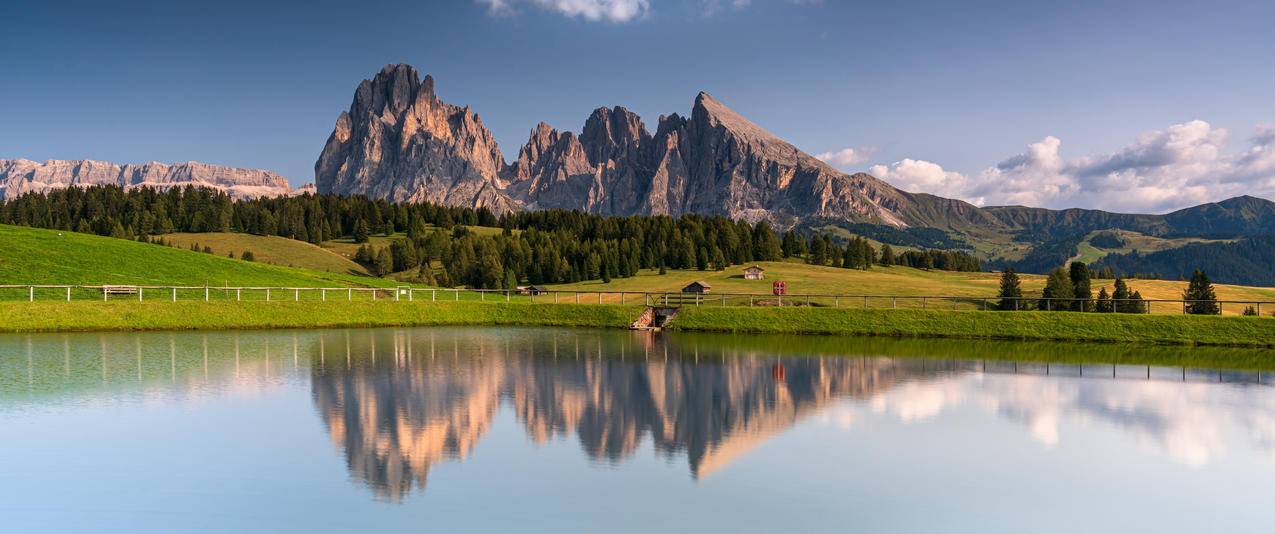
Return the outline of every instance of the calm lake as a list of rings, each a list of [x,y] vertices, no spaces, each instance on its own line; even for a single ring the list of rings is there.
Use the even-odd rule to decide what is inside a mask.
[[[1109,346],[632,333],[625,331],[493,328],[425,328],[270,332],[0,335],[0,531],[211,531],[828,532],[1272,532],[1275,524],[1275,371],[1211,371],[1190,363],[1209,356],[1253,369],[1251,362],[1275,359],[1271,352]]]

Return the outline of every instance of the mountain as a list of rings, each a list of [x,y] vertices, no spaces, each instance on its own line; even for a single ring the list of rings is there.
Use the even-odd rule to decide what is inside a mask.
[[[507,165],[490,132],[470,108],[443,103],[436,95],[432,77],[420,80],[414,67],[392,64],[358,86],[349,110],[342,113],[314,168],[319,193],[360,194],[400,201],[424,201],[488,208],[500,213],[521,209],[567,208],[602,214],[641,215],[719,214],[755,222],[763,219],[788,228],[808,217],[823,217],[904,227],[914,222],[906,214],[920,212],[916,198],[866,174],[845,175],[757,126],[706,93],[697,95],[689,118],[675,114],[661,117],[653,135],[637,115],[621,107],[597,109],[586,121],[581,134],[560,131],[542,123],[532,131],[517,160]]]
[[[145,187],[165,189],[170,187],[192,185],[219,189],[236,198],[253,198],[285,195],[292,192],[286,179],[271,171],[237,168],[191,162],[170,165],[156,162],[122,165],[114,163],[90,160],[50,160],[40,163],[24,159],[6,160],[0,159],[0,199],[12,198],[27,192],[45,192],[70,186],[115,185],[126,188]]]
[[[405,65],[387,66],[371,80],[364,80],[358,87],[348,111],[342,112],[315,166],[316,185],[319,193],[358,194],[398,201],[429,202],[459,206],[486,207],[498,212],[506,212],[519,207],[501,191],[500,172],[505,168],[504,160],[490,132],[472,109],[444,103],[435,95],[433,79],[427,75],[422,82],[412,67]]]
[[[1123,230],[1160,238],[1189,237],[1231,239],[1275,233],[1275,202],[1247,196],[1189,208],[1163,215],[1125,214],[1086,209],[1056,210],[1018,206],[979,207],[960,200],[903,191],[866,173],[842,173],[758,126],[707,93],[698,93],[688,117],[675,114],[659,117],[653,133],[638,115],[622,107],[598,108],[587,118],[579,134],[540,123],[533,129],[514,161],[507,163],[493,137],[474,110],[442,102],[429,75],[421,80],[413,67],[401,64],[385,66],[376,76],[359,84],[349,109],[341,114],[315,166],[317,192],[487,208],[495,212],[560,208],[605,215],[722,215],[754,223],[765,219],[776,227],[868,236],[891,245],[975,250],[1000,266],[1041,273],[1072,258],[1086,235],[1100,230]]]
[[[1224,283],[1260,286],[1275,286],[1275,236],[1257,236],[1229,242],[1191,243],[1178,248],[1148,253],[1111,254],[1094,263],[1094,270],[1109,267],[1119,275],[1154,274],[1165,279],[1189,279],[1194,270],[1201,269],[1207,272],[1213,280]]]

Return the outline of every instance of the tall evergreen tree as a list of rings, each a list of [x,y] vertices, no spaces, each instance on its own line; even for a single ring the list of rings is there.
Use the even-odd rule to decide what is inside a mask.
[[[353,238],[355,243],[366,243],[369,241],[371,232],[369,225],[364,219],[360,218],[355,222],[353,232]]]
[[[1000,280],[1000,286],[998,294],[999,302],[998,308],[1001,310],[1019,310],[1022,306],[1020,300],[1022,297],[1021,282],[1017,274],[1011,269],[1006,269],[1002,274]]]
[[[1112,294],[1112,303],[1113,311],[1120,313],[1131,313],[1133,305],[1130,301],[1132,296],[1126,283],[1122,278],[1116,277],[1114,284],[1114,290]]]
[[[1063,311],[1072,309],[1072,299],[1074,295],[1073,285],[1066,270],[1059,267],[1052,270],[1047,278],[1046,285],[1037,309],[1043,310]]]
[[[760,221],[754,229],[752,241],[754,248],[753,259],[760,261],[776,261],[780,259],[784,256],[782,247],[778,238],[769,223],[765,221]]]
[[[814,265],[826,265],[828,258],[828,254],[827,241],[821,236],[817,234],[811,237],[809,249],[809,254],[807,258],[807,263]]]
[[[1183,297],[1186,302],[1187,313],[1198,315],[1220,315],[1220,308],[1214,288],[1206,273],[1202,270],[1196,269],[1193,273],[1187,288],[1184,292]]]
[[[385,276],[389,274],[393,271],[393,260],[391,254],[387,248],[381,248],[375,257],[375,266],[378,276]]]
[[[1099,291],[1095,305],[1095,311],[1102,313],[1108,313],[1113,311],[1111,299],[1110,295],[1107,292],[1105,287],[1101,287]]]
[[[882,244],[880,255],[879,263],[884,266],[889,266],[895,264],[895,258],[893,250],[889,244]]]
[[[1129,313],[1149,313],[1149,303],[1145,302],[1140,292],[1135,290],[1130,297],[1132,301],[1130,308]]]
[[[1082,262],[1077,261],[1070,264],[1069,277],[1073,287],[1073,294],[1076,299],[1071,307],[1073,311],[1087,312],[1093,311],[1093,307],[1091,285],[1091,273],[1086,264]]]

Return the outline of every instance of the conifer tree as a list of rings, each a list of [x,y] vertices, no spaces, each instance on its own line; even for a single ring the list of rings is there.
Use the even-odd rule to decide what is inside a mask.
[[[391,254],[387,248],[381,248],[375,258],[375,266],[378,276],[385,276],[391,273],[393,269],[393,262]]]
[[[1099,291],[1095,305],[1095,311],[1102,313],[1108,313],[1113,311],[1111,299],[1110,295],[1107,292],[1105,287],[1101,287]]]
[[[1073,293],[1075,300],[1072,306],[1072,311],[1088,312],[1093,310],[1092,294],[1091,287],[1091,275],[1090,271],[1085,263],[1077,261],[1070,264],[1069,275],[1073,288]]]
[[[896,260],[892,248],[887,244],[883,244],[880,253],[880,258],[879,263],[884,266],[889,266],[894,264]]]
[[[1017,274],[1011,269],[1006,269],[1002,274],[1000,281],[1000,286],[998,296],[1000,300],[998,307],[1001,310],[1015,310],[1020,309],[1021,305],[1018,300],[1022,298],[1021,282]]]
[[[354,243],[366,243],[372,234],[372,230],[368,228],[367,221],[360,219],[354,222]]]
[[[1183,297],[1186,302],[1187,313],[1198,315],[1217,315],[1221,313],[1214,288],[1204,270],[1196,269],[1193,273],[1187,288],[1184,292]]]
[[[1049,275],[1037,309],[1044,310],[1063,311],[1071,309],[1074,292],[1072,283],[1067,272],[1060,267],[1052,270]]]
[[[1113,311],[1117,313],[1130,313],[1132,310],[1131,302],[1128,301],[1131,299],[1131,294],[1127,285],[1123,279],[1119,277],[1115,279],[1112,300]]]
[[[821,236],[817,234],[811,237],[809,249],[809,254],[807,258],[807,263],[814,265],[826,265],[828,257],[827,241]]]

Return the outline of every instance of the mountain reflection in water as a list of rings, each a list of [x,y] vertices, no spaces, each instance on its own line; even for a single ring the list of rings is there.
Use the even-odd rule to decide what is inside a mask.
[[[548,454],[575,445],[594,464],[630,468],[649,450],[698,482],[791,460],[757,452],[745,468],[739,458],[781,434],[814,448],[796,453],[839,457],[841,449],[859,447],[862,457],[883,463],[903,447],[923,455],[956,440],[978,450],[1023,453],[1009,464],[1083,466],[1089,451],[1201,472],[1241,466],[1250,474],[1275,467],[1275,390],[1270,372],[1197,370],[1190,361],[1270,362],[1271,351],[990,342],[667,334],[555,329],[485,328],[426,328],[273,332],[0,335],[0,418],[12,424],[40,420],[43,413],[122,418],[123,424],[94,430],[139,447],[139,458],[152,458],[144,432],[166,433],[130,420],[162,407],[182,422],[195,407],[229,411],[210,426],[189,430],[207,438],[226,439],[261,431],[251,422],[259,407],[294,407],[302,413],[317,412],[321,423],[291,414],[266,435],[293,445],[325,434],[344,461],[348,474],[384,501],[399,502],[424,487],[437,464],[470,459],[484,438],[496,445],[494,455],[516,451],[523,441],[548,445],[534,452],[556,468],[565,458]],[[28,426],[23,436],[59,431],[62,419],[51,416],[49,426]],[[312,449],[322,458],[338,460],[322,442]],[[769,481],[782,474],[763,470],[755,480]],[[1114,361],[1122,364],[1083,364],[1079,361]],[[73,458],[93,456],[75,448]],[[92,440],[74,443],[91,450]],[[822,481],[823,471],[806,475]]]
[[[1238,373],[1230,377],[1255,386],[1220,387],[1210,382],[1212,374],[1166,368],[1008,363],[914,358],[777,356],[769,350],[747,350],[688,337],[561,331],[534,333],[507,330],[478,335],[466,330],[408,330],[390,334],[367,332],[320,337],[320,359],[310,365],[312,397],[336,447],[343,451],[352,475],[367,484],[380,498],[396,501],[425,486],[432,466],[441,461],[467,459],[503,406],[510,408],[531,441],[538,443],[575,436],[584,452],[595,462],[621,463],[649,439],[656,453],[670,459],[685,457],[691,478],[706,478],[763,441],[811,415],[825,412],[840,399],[864,400],[874,412],[888,413],[905,423],[930,419],[957,404],[975,404],[1026,427],[1031,436],[1046,447],[1059,443],[1059,422],[1065,415],[1109,423],[1163,449],[1183,464],[1203,465],[1226,448],[1223,429],[1230,426],[1246,428],[1254,446],[1275,460],[1275,392],[1261,384],[1262,373]]]

